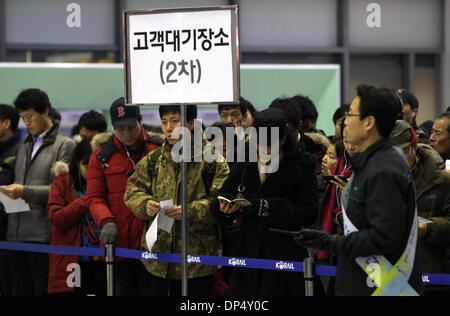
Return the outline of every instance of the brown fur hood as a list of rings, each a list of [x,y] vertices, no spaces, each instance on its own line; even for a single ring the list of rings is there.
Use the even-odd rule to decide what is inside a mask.
[[[105,143],[106,143],[111,136],[113,136],[113,132],[105,132],[96,135],[92,138],[91,143],[91,147],[93,152],[98,149]],[[159,133],[158,133],[151,132],[147,133],[149,137],[155,138],[159,138],[163,143],[164,139],[164,135]]]
[[[54,176],[56,177],[62,174],[70,172],[69,171],[69,165],[66,163],[62,161],[56,161],[51,169],[52,174],[56,175]]]

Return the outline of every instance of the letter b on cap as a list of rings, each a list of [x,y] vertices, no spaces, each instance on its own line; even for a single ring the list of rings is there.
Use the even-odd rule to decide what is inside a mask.
[[[124,116],[125,116],[125,110],[123,106],[121,106],[117,108],[118,114],[118,118],[120,118]]]

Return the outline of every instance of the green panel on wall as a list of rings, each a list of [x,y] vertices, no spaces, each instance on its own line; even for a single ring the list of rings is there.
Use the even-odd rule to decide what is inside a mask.
[[[332,120],[333,113],[340,104],[340,81],[339,66],[333,65],[328,66],[314,65],[242,65],[241,70],[241,95],[250,101],[257,107],[264,108],[269,106],[272,100],[279,97],[290,97],[300,94],[309,97],[315,104],[319,113],[319,117],[317,127],[323,130],[329,135],[334,135],[334,126]]]
[[[90,65],[70,64],[16,64],[0,63],[0,103],[12,104],[14,100],[21,90],[29,88],[38,88],[47,92],[53,106],[58,110],[71,109],[97,109],[108,110],[111,103],[116,99],[124,94],[123,69],[121,64]],[[310,97],[315,103],[319,112],[318,127],[330,135],[334,134],[334,129],[331,118],[336,108],[340,105],[339,66],[331,65],[241,65],[241,95],[250,101],[258,108],[266,108],[276,97],[288,97],[300,94]],[[215,105],[205,105],[200,108],[211,108]]]
[[[16,67],[6,64],[0,64],[0,102],[12,104],[15,98],[23,89],[32,88],[38,88],[44,90],[48,95],[53,106],[57,109],[108,109],[113,101],[124,94],[123,81],[123,68],[119,65],[112,65],[101,67],[97,67],[59,64],[58,66],[53,66],[45,64],[41,64],[36,66],[20,66]]]

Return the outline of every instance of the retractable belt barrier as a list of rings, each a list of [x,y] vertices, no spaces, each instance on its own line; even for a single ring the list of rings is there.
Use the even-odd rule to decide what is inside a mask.
[[[188,255],[187,260],[188,264],[198,264],[224,266],[239,268],[261,269],[297,272],[304,272],[304,267],[302,262],[263,259],[243,258],[214,256],[198,255]],[[105,256],[105,248],[89,248],[49,245],[29,243],[5,242],[0,242],[0,249],[8,250],[34,252],[64,255],[91,256]],[[120,248],[116,248],[116,257],[144,260],[178,263],[182,262],[181,254],[155,253],[144,251]],[[431,274],[425,273],[422,277],[424,284],[441,285],[450,285],[450,274]],[[336,277],[336,267],[330,266],[316,265],[316,275]]]

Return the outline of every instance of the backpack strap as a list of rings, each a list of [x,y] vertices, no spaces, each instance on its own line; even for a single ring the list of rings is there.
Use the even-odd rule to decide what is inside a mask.
[[[164,140],[159,137],[155,136],[150,136],[150,134],[147,138],[147,143],[152,143],[157,145],[162,146],[164,142]]]
[[[149,156],[148,167],[148,172],[151,176],[151,179],[156,179],[158,175],[158,171],[156,167],[156,164],[159,158],[161,157],[162,153],[162,147],[159,147],[153,151],[152,152]]]
[[[217,165],[215,160],[211,161],[213,162],[205,162],[204,167],[202,171],[202,177],[205,187],[207,195],[209,196],[211,192],[211,187],[215,176],[216,170]]]
[[[96,157],[99,161],[103,163],[104,168],[108,168],[109,166],[107,162],[108,162],[112,155],[118,151],[117,147],[115,145],[114,140],[114,136],[111,136],[101,147],[101,149],[99,153],[98,153]]]

